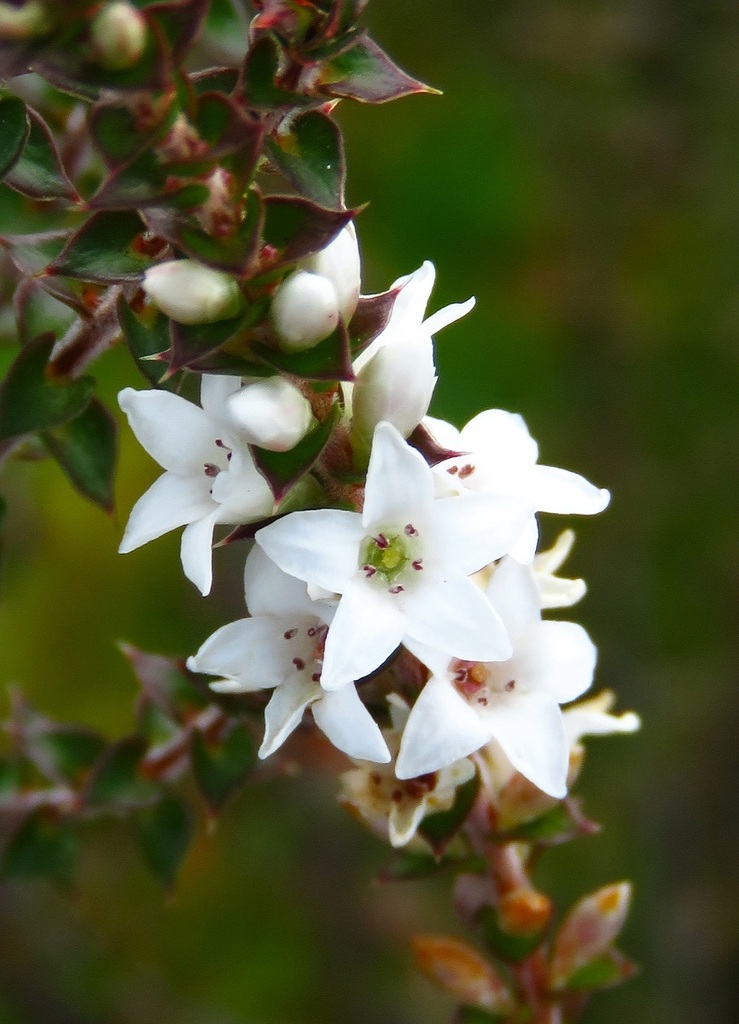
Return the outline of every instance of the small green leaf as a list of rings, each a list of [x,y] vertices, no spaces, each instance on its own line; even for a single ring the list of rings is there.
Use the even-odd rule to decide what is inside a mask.
[[[312,430],[291,450],[283,452],[276,452],[254,446],[251,450],[257,467],[266,478],[273,492],[276,501],[280,501],[292,488],[303,475],[308,472],[318,458],[328,442],[335,427],[341,417],[341,408],[335,403],[326,419]]]
[[[192,768],[195,779],[211,811],[216,813],[229,797],[247,777],[253,769],[256,762],[256,753],[254,740],[246,727],[236,723],[219,743],[209,742],[199,730],[193,733],[190,747]]]
[[[615,949],[611,949],[584,966],[567,980],[567,989],[577,992],[612,988],[634,976],[638,971],[638,965]]]
[[[242,76],[242,89],[244,102],[250,108],[261,111],[270,111],[288,107],[292,108],[317,104],[312,98],[283,89],[278,83],[281,57],[281,49],[276,39],[269,34],[265,34],[252,46],[246,56]]]
[[[150,321],[145,322],[136,316],[125,299],[121,297],[118,306],[119,319],[126,343],[139,369],[149,382],[155,385],[159,384],[165,372],[164,363],[150,358],[152,356],[163,356],[169,350],[171,343],[169,318],[155,310],[151,319],[152,310],[146,310]]]
[[[141,736],[132,735],[113,744],[106,749],[96,763],[86,789],[85,796],[87,804],[91,806],[103,806],[111,804],[136,805],[149,801],[156,793],[155,787],[140,774],[140,765],[147,748],[146,740]]]
[[[0,100],[0,180],[4,177],[6,173],[12,169],[21,155],[28,139],[30,131],[25,105],[21,99],[13,96],[8,96]]]
[[[529,956],[541,943],[543,939],[543,933],[538,933],[532,936],[512,935],[502,929],[499,924],[496,909],[486,906],[481,910],[476,919],[481,931],[484,940],[493,953],[505,961],[517,963]]]
[[[101,402],[94,398],[81,414],[55,430],[44,434],[43,441],[79,493],[108,512],[112,512],[114,503],[113,485],[117,453],[117,426],[114,418]]]
[[[339,127],[333,119],[321,111],[307,111],[294,120],[288,133],[277,132],[267,139],[267,151],[272,162],[287,178],[299,194],[326,207],[341,208],[343,204],[345,181],[346,175],[343,142]]]
[[[177,0],[171,3],[154,3],[145,11],[151,22],[156,26],[166,39],[174,65],[178,65],[194,42],[207,16],[210,0]]]
[[[39,114],[28,107],[29,134],[23,151],[5,178],[6,183],[25,196],[37,200],[65,199],[72,201],[79,200],[76,191],[63,170],[57,149],[49,128]]]
[[[183,801],[175,797],[165,797],[151,808],[144,810],[138,820],[138,837],[144,859],[156,877],[168,890],[173,888],[179,868],[188,848],[194,832],[194,825],[191,813]]]
[[[0,387],[0,440],[39,430],[44,430],[61,425],[79,415],[90,402],[94,386],[94,380],[85,377],[66,383],[47,380],[46,369],[50,355],[55,343],[53,335],[44,334],[23,347],[13,363]]]
[[[428,841],[437,857],[441,855],[467,818],[474,804],[479,786],[479,779],[476,772],[472,778],[462,785],[458,787],[452,807],[445,811],[435,812],[424,817],[418,829],[419,833]]]
[[[584,817],[575,798],[567,798],[534,819],[520,824],[504,834],[506,838],[531,842],[536,842],[546,845],[557,845],[577,836],[591,834],[599,830],[599,826]]]
[[[295,352],[287,352],[262,344],[255,343],[252,347],[254,353],[267,364],[283,372],[311,381],[354,381],[349,348],[349,341],[346,327],[341,322],[336,330],[327,338],[311,349]]]
[[[130,106],[115,100],[107,100],[94,105],[88,115],[90,131],[93,140],[109,165],[116,166],[129,161],[143,150],[154,145],[172,124],[176,115],[175,106],[171,104],[157,114],[152,122],[143,127]]]
[[[146,652],[126,643],[119,643],[120,649],[129,662],[140,685],[144,699],[158,708],[173,722],[183,726],[195,713],[205,708],[209,698],[194,682],[195,677],[188,673],[183,663],[171,658]]]
[[[153,261],[137,249],[132,243],[143,233],[144,228],[137,214],[132,211],[105,211],[93,214],[71,238],[61,253],[47,269],[47,274],[66,276],[92,282],[111,283],[138,280]]]
[[[382,103],[415,93],[438,93],[438,91],[414,79],[401,70],[375,42],[363,33],[353,46],[338,55],[326,65],[319,80],[319,87],[329,95],[370,103]]]
[[[52,814],[41,808],[29,816],[14,835],[7,846],[0,861],[0,875],[7,878],[24,878],[40,876],[67,889],[71,885],[78,848],[78,842],[68,823],[60,821]]]
[[[171,333],[172,343],[169,355],[170,370],[175,371],[187,366],[194,360],[204,357],[218,349],[238,332],[248,320],[248,316],[243,312],[237,316],[207,324],[188,325],[173,321],[171,325]]]
[[[22,235],[10,235],[0,238],[0,245],[7,249],[9,255],[14,264],[24,275],[31,276],[39,274],[50,262],[58,257],[70,237],[71,232],[67,230],[61,230]]]

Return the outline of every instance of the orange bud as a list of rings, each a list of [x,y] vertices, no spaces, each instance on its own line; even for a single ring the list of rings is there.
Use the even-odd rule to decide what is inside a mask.
[[[543,931],[550,921],[553,911],[552,901],[546,896],[532,889],[518,888],[506,894],[501,898],[498,908],[498,918],[501,929],[508,934],[525,937],[532,937]]]
[[[631,895],[631,885],[628,881],[603,887],[576,903],[564,920],[554,939],[550,967],[550,984],[553,989],[565,988],[568,980],[582,968],[603,954],[607,952],[623,927],[629,907]]]
[[[474,1006],[500,1014],[509,1014],[514,1008],[513,997],[509,989],[490,964],[465,942],[448,936],[436,936],[423,934],[412,936],[411,943],[417,967],[426,977],[464,1005]]]

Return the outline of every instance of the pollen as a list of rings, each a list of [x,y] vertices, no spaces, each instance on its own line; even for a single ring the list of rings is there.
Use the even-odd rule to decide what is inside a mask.
[[[477,662],[469,670],[469,678],[474,682],[482,686],[486,684],[489,678],[489,672],[486,666],[482,663]]]
[[[381,559],[383,568],[391,570],[397,568],[403,558],[402,553],[397,546],[390,547],[388,546],[383,552]]]

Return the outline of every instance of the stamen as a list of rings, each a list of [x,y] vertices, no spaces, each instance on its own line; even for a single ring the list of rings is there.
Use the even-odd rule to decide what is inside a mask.
[[[420,572],[423,568],[422,559],[420,558],[413,561],[412,564],[413,569]]]
[[[391,594],[396,595],[404,591],[405,588],[399,584],[389,588],[388,592]]]
[[[218,475],[220,471],[219,467],[212,463],[204,463],[204,472],[207,477],[214,478]]]
[[[504,689],[508,692],[513,692],[515,688],[516,684],[515,680],[509,680],[505,685]]]
[[[384,534],[380,533],[377,537],[373,538],[375,544],[379,549],[383,550],[388,548],[389,544],[389,540]]]
[[[321,678],[321,674],[317,672],[312,674],[311,679],[314,683],[319,683]]]
[[[292,628],[285,631],[283,635],[286,640],[289,640],[295,637],[299,631],[298,628]]]
[[[365,564],[363,567],[363,571],[367,578],[371,578],[375,575],[377,571],[375,567],[374,567],[369,564]]]
[[[407,536],[411,536],[413,537],[418,536],[418,530],[411,523],[407,523],[404,528],[404,532]]]
[[[459,471],[459,467],[455,465],[451,466],[447,468],[447,473],[451,475],[456,475]]]
[[[475,470],[475,466],[471,464],[466,464],[459,469],[459,478],[465,478],[471,475]]]
[[[228,451],[228,447],[221,438],[216,438],[215,441],[216,446],[220,448],[227,449]]]
[[[298,671],[303,671],[305,668],[305,661],[300,658],[296,657],[292,659],[293,666],[294,665]]]

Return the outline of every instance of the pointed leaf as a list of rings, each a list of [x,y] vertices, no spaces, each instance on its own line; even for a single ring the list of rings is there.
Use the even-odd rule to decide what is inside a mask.
[[[167,131],[175,116],[174,104],[165,105],[163,109],[157,109],[152,121],[143,124],[130,105],[114,100],[106,99],[92,107],[88,115],[88,121],[91,138],[109,165],[114,167],[130,161],[143,150],[150,147]]]
[[[164,33],[174,65],[178,65],[195,41],[202,27],[208,11],[210,0],[175,0],[175,2],[154,3],[145,8],[145,14]]]
[[[244,781],[256,765],[256,746],[253,738],[245,725],[235,724],[223,739],[217,743],[209,742],[199,730],[193,733],[190,747],[192,768],[195,779],[211,811],[216,813],[229,797]]]
[[[253,344],[253,352],[267,364],[281,371],[307,380],[320,381],[352,381],[354,377],[350,359],[348,333],[344,324],[340,322],[336,330],[327,338],[312,348],[302,351],[289,353],[261,344]]]
[[[337,403],[324,421],[307,434],[293,449],[285,452],[275,452],[253,446],[251,448],[255,463],[267,480],[277,501],[281,500],[314,464],[328,443],[334,429],[341,417],[341,411]]]
[[[25,105],[21,99],[13,96],[8,96],[0,100],[0,180],[13,168],[20,157],[28,139],[30,131],[30,125],[26,113]]]
[[[353,358],[357,356],[367,348],[385,329],[390,319],[394,305],[400,289],[396,288],[383,293],[366,296],[360,296],[355,312],[349,324],[350,345]]]
[[[5,178],[6,183],[14,189],[27,197],[38,200],[66,199],[72,201],[78,201],[77,193],[62,167],[53,137],[47,125],[38,113],[28,107],[29,134],[23,151]]]
[[[293,263],[326,247],[344,226],[356,216],[357,210],[341,211],[326,209],[302,198],[279,196],[269,196],[264,199],[265,208],[264,241],[276,251],[275,259],[271,264],[272,269]]]
[[[553,941],[549,976],[551,987],[556,990],[565,987],[574,976],[586,966],[606,952],[618,936],[625,922],[631,899],[631,886],[628,881],[603,887],[577,902],[567,915],[558,930]]]
[[[72,237],[61,253],[47,268],[47,274],[66,276],[92,282],[111,283],[139,280],[153,261],[134,244],[145,229],[134,211],[106,212],[94,213]]]
[[[197,71],[190,75],[190,82],[197,96],[207,92],[217,92],[228,95],[236,89],[240,77],[237,69],[224,66]]]
[[[149,802],[156,793],[155,787],[140,774],[140,767],[147,745],[143,736],[133,735],[112,744],[102,755],[95,764],[85,792],[86,803],[91,806],[119,805],[134,806]]]
[[[0,440],[60,425],[77,416],[83,411],[91,400],[94,384],[91,378],[82,378],[66,383],[48,381],[46,369],[55,341],[53,335],[40,336],[23,347],[13,363],[0,387]]]
[[[340,209],[343,205],[346,172],[343,142],[340,130],[335,121],[322,111],[308,111],[295,119],[291,124],[289,132],[278,131],[267,139],[267,152],[272,162],[287,178],[299,194],[323,206]]]
[[[101,402],[94,398],[84,411],[77,417],[58,428],[43,435],[43,441],[79,493],[108,512],[112,512],[114,503],[113,487],[117,453],[117,426],[114,418]]]
[[[327,64],[319,80],[319,87],[328,95],[349,98],[368,103],[382,103],[410,94],[437,91],[414,79],[401,70],[373,40],[364,33],[354,46],[340,54]]]
[[[417,830],[429,843],[437,857],[441,856],[468,816],[474,804],[479,787],[479,779],[476,772],[475,775],[465,783],[458,787],[452,807],[445,811],[436,812],[425,816]]]
[[[183,725],[197,712],[203,709],[208,702],[208,698],[195,684],[194,679],[179,660],[145,652],[128,643],[120,643],[120,649],[129,662],[140,685],[144,699],[157,707],[176,724]]]
[[[163,357],[170,347],[170,321],[164,314],[154,310],[146,310],[150,320],[145,322],[135,315],[125,298],[121,297],[118,306],[118,315],[124,337],[131,353],[139,369],[149,382],[157,386],[165,372],[164,364],[148,358],[159,354]]]
[[[171,327],[171,347],[167,357],[171,370],[175,371],[190,365],[192,361],[204,357],[218,349],[244,327],[250,320],[249,315],[242,312],[226,320],[220,320],[213,323],[187,325],[172,320]]]
[[[47,811],[40,809],[28,816],[7,845],[0,860],[0,875],[6,878],[42,877],[66,889],[71,885],[78,848],[78,842],[68,823],[61,821]]]
[[[579,802],[574,798],[569,798],[558,803],[534,819],[517,825],[504,833],[505,838],[538,843],[549,846],[562,844],[578,836],[592,834],[599,831],[599,826],[585,818],[579,808]]]
[[[250,49],[246,56],[242,73],[241,88],[244,103],[251,109],[267,112],[284,108],[292,108],[315,104],[313,99],[282,88],[279,84],[279,73],[281,58],[281,50],[274,36],[264,34]]]
[[[617,950],[612,948],[576,972],[567,982],[567,990],[576,992],[600,990],[612,988],[634,976],[638,971],[638,965]]]
[[[70,230],[60,230],[22,235],[10,235],[0,238],[0,245],[7,250],[8,254],[15,265],[23,274],[29,276],[36,275],[46,267],[50,262],[58,257],[71,235]]]
[[[143,857],[157,879],[170,891],[173,887],[182,861],[186,853],[194,833],[194,824],[191,812],[183,801],[175,797],[165,797],[151,808],[143,811],[138,821],[138,837]]]

